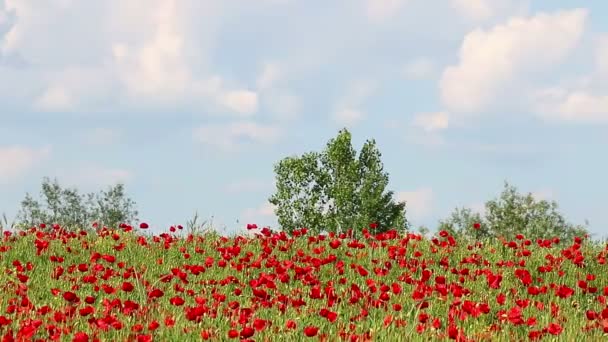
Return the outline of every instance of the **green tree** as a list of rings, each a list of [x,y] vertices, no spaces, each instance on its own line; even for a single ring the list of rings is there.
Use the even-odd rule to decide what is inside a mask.
[[[21,203],[21,207],[17,216],[18,227],[31,227],[41,223],[52,224],[56,223],[67,229],[89,229],[92,222],[96,222],[101,226],[116,227],[120,222],[130,223],[136,220],[137,213],[134,201],[126,197],[123,184],[117,184],[97,194],[91,193],[84,195],[79,194],[77,189],[63,189],[56,179],[52,182],[46,177],[42,181],[41,192],[42,202],[35,199],[27,192],[25,198]]]
[[[388,181],[388,173],[384,172],[380,154],[374,140],[367,140],[358,156],[351,143],[351,134],[344,129],[338,132],[338,136],[327,143],[325,150],[320,153],[310,152],[298,157],[286,157],[275,165],[276,183],[276,192],[269,198],[269,202],[275,206],[275,211],[280,225],[284,230],[291,231],[305,226],[313,231],[341,232],[351,228],[356,231],[373,223],[378,224],[373,232],[382,232],[394,228],[401,231],[408,228],[408,223],[405,217],[405,202],[395,203],[392,191],[385,191]]]
[[[502,237],[513,240],[518,233],[531,238],[550,238],[557,237],[561,239],[570,240],[575,236],[580,236],[588,234],[586,226],[573,224],[566,221],[565,217],[558,211],[558,204],[554,201],[538,200],[530,193],[524,195],[519,193],[515,187],[505,181],[503,190],[499,198],[485,202],[485,215],[473,214],[470,209],[456,209],[450,218],[440,222],[440,229],[444,229],[454,233],[472,237]],[[474,223],[480,223],[480,230],[472,229]]]
[[[469,208],[466,208],[456,208],[448,219],[440,220],[439,225],[439,230],[445,230],[455,236],[461,237],[484,238],[492,236],[487,224],[480,213],[474,212]]]

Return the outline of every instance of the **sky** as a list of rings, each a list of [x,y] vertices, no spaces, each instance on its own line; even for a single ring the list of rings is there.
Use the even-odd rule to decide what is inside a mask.
[[[38,197],[43,176],[56,178],[63,187],[76,187],[82,192],[96,192],[118,182],[124,183],[128,195],[136,202],[140,220],[148,222],[153,232],[164,231],[170,224],[183,224],[196,213],[224,233],[242,232],[247,223],[276,226],[273,210],[267,200],[274,190],[273,165],[285,157],[319,150],[345,126],[352,132],[354,146],[358,151],[366,139],[376,139],[396,199],[406,201],[407,217],[414,225],[433,228],[457,206],[482,211],[484,202],[499,196],[505,181],[540,199],[556,200],[568,221],[581,224],[588,219],[590,231],[598,237],[608,237],[608,179],[608,24],[607,1],[523,0],[117,0],[91,1],[65,0],[0,0],[0,212],[13,219],[26,192]]]

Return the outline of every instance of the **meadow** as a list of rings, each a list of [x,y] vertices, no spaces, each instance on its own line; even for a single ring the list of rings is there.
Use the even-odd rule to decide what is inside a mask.
[[[182,226],[173,226],[160,235],[148,235],[146,222],[134,227],[124,224],[117,228],[70,232],[57,225],[43,225],[19,232],[3,232],[0,248],[0,337],[2,341],[183,341],[195,340],[226,341],[514,341],[540,340],[547,341],[604,340],[608,335],[608,246],[582,236],[570,241],[536,239],[520,235],[512,241],[501,239],[470,241],[455,238],[443,231],[432,237],[392,231],[374,235],[367,230],[356,240],[351,232],[313,236],[304,228],[290,234],[248,224],[249,236],[223,237],[214,232],[186,233]]]

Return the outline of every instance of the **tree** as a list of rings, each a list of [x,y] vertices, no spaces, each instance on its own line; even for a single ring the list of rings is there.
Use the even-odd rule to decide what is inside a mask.
[[[43,178],[41,193],[43,200],[42,204],[27,193],[21,204],[21,208],[17,217],[18,225],[22,227],[31,227],[41,223],[52,224],[56,223],[67,229],[88,229],[92,222],[97,222],[100,226],[116,227],[120,222],[129,223],[136,220],[137,212],[135,208],[135,202],[126,197],[123,184],[117,184],[108,188],[108,190],[95,194],[80,195],[77,189],[63,189],[55,178],[52,183],[49,178]]]
[[[351,134],[344,129],[338,132],[338,136],[327,143],[325,150],[320,153],[310,152],[298,157],[286,157],[275,165],[276,183],[276,192],[269,198],[269,202],[275,206],[275,211],[280,225],[284,230],[291,231],[305,226],[313,231],[341,232],[353,227],[355,231],[373,223],[377,224],[372,232],[383,232],[393,228],[401,231],[407,229],[408,225],[405,215],[405,202],[395,203],[392,191],[385,191],[388,181],[388,173],[384,172],[380,154],[374,140],[367,140],[358,156],[351,143]]]
[[[447,231],[452,235],[462,237],[473,237],[477,239],[491,236],[487,223],[485,223],[480,213],[474,212],[469,208],[461,208],[456,208],[448,219],[439,221],[439,231],[443,230]]]
[[[457,209],[449,219],[440,222],[440,229],[445,229],[454,233],[474,237],[502,237],[513,240],[518,233],[531,238],[549,238],[558,237],[562,239],[570,240],[575,236],[581,236],[588,233],[585,226],[568,223],[564,217],[558,210],[556,201],[536,200],[531,193],[524,195],[518,193],[516,188],[505,182],[503,191],[499,198],[485,202],[485,213],[483,217],[479,214],[472,214],[470,209]],[[479,229],[472,229],[473,223],[479,223]]]

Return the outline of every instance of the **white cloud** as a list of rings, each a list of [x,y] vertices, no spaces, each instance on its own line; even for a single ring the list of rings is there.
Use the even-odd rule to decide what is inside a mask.
[[[250,208],[245,211],[245,216],[249,216],[248,214],[263,216],[270,216],[274,215],[274,212],[275,206],[267,202],[265,202],[265,203],[258,207],[259,208],[252,209]]]
[[[355,125],[361,121],[365,117],[364,113],[356,109],[350,108],[343,108],[334,112],[333,117],[334,121],[340,125],[351,127]]]
[[[265,202],[259,206],[255,208],[247,208],[242,212],[241,217],[241,221],[246,224],[251,223],[257,224],[259,228],[268,225],[272,225],[276,223],[276,218],[274,212],[275,206],[267,202]]]
[[[332,115],[333,121],[340,125],[351,127],[355,125],[365,118],[366,114],[360,108],[365,102],[378,89],[378,85],[376,82],[368,80],[360,80],[351,85],[346,91],[345,95],[338,100]]]
[[[433,193],[432,189],[428,188],[422,188],[414,191],[410,191],[398,192],[396,195],[396,199],[399,201],[406,201],[406,214],[413,219],[416,220],[427,218],[432,212],[433,208]]]
[[[449,121],[449,117],[448,113],[444,112],[437,112],[433,113],[420,113],[415,116],[412,124],[416,127],[421,128],[427,132],[434,132],[444,130],[448,128]]]
[[[188,90],[192,84],[202,80],[194,77],[193,69],[203,70],[207,69],[208,56],[213,46],[222,8],[216,2],[206,1],[147,1],[139,0],[126,2],[122,1],[114,1],[110,14],[104,22],[104,28],[111,33],[110,42],[113,54],[111,62],[117,70],[120,81],[127,89],[130,95],[136,98],[160,98],[174,100],[188,96]]]
[[[499,15],[509,14],[513,14],[517,13],[522,14],[526,12],[529,4],[529,0],[450,0],[451,6],[468,18],[475,21],[486,21],[494,18]]]
[[[67,66],[59,70],[48,71],[42,76],[43,80],[35,81],[44,85],[44,87],[33,101],[33,108],[40,111],[53,112],[73,112],[78,109],[86,108],[86,115],[101,108],[99,106],[104,99],[108,99],[111,95],[112,81],[108,75],[107,70],[90,67]]]
[[[477,29],[466,35],[460,49],[458,65],[450,66],[444,70],[440,83],[442,101],[452,112],[477,112],[496,102],[502,91],[511,86],[513,82],[526,73],[545,71],[563,60],[576,46],[583,33],[587,17],[587,10],[575,9],[540,14],[530,17],[511,18],[506,24],[499,25],[487,30]]]
[[[570,93],[557,108],[562,120],[568,120],[581,122],[598,123],[608,123],[608,95],[603,95],[587,93],[582,91]]]
[[[435,70],[435,66],[431,60],[427,58],[418,58],[407,63],[404,68],[403,72],[405,77],[409,79],[423,79],[427,78],[432,75]]]
[[[227,108],[237,113],[249,116],[257,112],[258,106],[258,97],[256,93],[251,91],[245,90],[239,90],[235,91],[229,91],[222,94],[220,98],[220,103]]]
[[[598,38],[596,57],[597,70],[604,75],[608,76],[608,34],[604,34],[599,40]]]
[[[50,156],[51,148],[48,146],[38,149],[21,146],[5,146],[0,148],[0,183],[5,184],[13,181],[17,179]]]
[[[366,10],[367,15],[370,20],[377,22],[381,22],[391,18],[400,11],[407,2],[407,0],[365,0]]]
[[[229,151],[233,151],[242,146],[248,144],[271,144],[277,141],[281,137],[282,133],[281,129],[275,125],[261,124],[250,121],[239,121],[226,124],[214,124],[202,125],[193,130],[193,139],[203,144]]]
[[[42,96],[35,101],[34,106],[36,108],[45,111],[65,111],[71,109],[74,103],[72,98],[68,91],[65,87],[58,86],[54,86],[49,88],[44,92]]]
[[[284,66],[277,62],[266,62],[256,80],[257,91],[260,95],[262,104],[268,108],[274,115],[276,119],[283,121],[289,121],[298,117],[301,109],[301,102],[299,97],[280,86],[287,80],[287,73]]]
[[[278,63],[274,62],[269,62],[264,65],[262,70],[260,74],[257,79],[256,83],[258,91],[263,91],[272,88],[277,82],[281,80],[282,76],[282,72],[281,68]]]
[[[257,111],[257,93],[213,73],[210,63],[225,6],[224,2],[189,0],[174,1],[156,0],[108,0],[103,2],[50,1],[34,4],[29,1],[6,1],[6,12],[15,14],[5,34],[0,30],[0,56],[18,56],[27,65],[36,68],[0,68],[0,79],[9,80],[14,89],[1,89],[0,98],[37,111],[64,112],[95,112],[101,110],[118,112],[135,109],[158,109],[162,106],[174,107],[184,105],[205,107],[211,111],[234,112],[239,115],[249,115]]]
[[[604,95],[590,90],[589,87],[582,87],[574,89],[570,89],[558,86],[537,91],[533,96],[533,106],[539,116],[548,121],[556,121],[586,123],[593,123],[604,124],[608,123],[608,95]]]
[[[537,200],[545,200],[549,201],[555,199],[555,192],[551,189],[539,189],[539,190],[531,192],[532,196]]]

